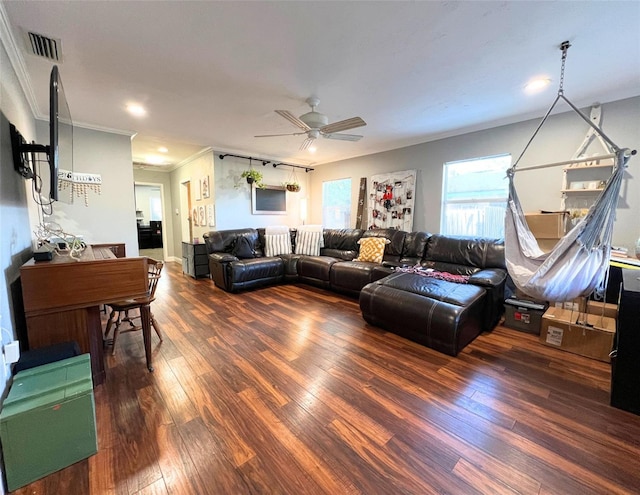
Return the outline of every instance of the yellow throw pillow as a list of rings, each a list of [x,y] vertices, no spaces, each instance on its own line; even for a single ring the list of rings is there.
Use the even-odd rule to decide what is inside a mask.
[[[381,263],[383,259],[386,244],[390,243],[390,240],[380,237],[369,237],[365,238],[361,238],[357,243],[360,244],[359,255],[354,261],[363,261],[377,263]]]

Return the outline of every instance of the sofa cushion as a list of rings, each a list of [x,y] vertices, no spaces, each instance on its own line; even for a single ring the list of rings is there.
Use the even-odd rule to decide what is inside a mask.
[[[273,234],[265,234],[265,256],[271,257],[283,254],[289,254],[292,252],[291,245],[291,238],[289,233]]]
[[[361,238],[358,242],[360,245],[359,256],[353,260],[355,261],[381,263],[383,259],[385,246],[390,243],[389,239],[382,237],[370,237],[366,238]]]
[[[316,231],[303,230],[298,232],[296,238],[296,254],[300,254],[312,256],[319,256],[321,246],[322,232]]]
[[[249,259],[255,257],[255,252],[249,240],[246,236],[240,235],[236,240],[233,247],[231,254],[240,259]]]
[[[407,232],[400,230],[388,228],[384,228],[382,229],[371,229],[364,232],[361,238],[378,237],[387,238],[390,242],[385,247],[383,260],[397,262],[403,252],[403,248]]]

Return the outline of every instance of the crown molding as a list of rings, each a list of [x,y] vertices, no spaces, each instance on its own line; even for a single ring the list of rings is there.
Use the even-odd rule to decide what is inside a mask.
[[[34,117],[35,118],[44,120],[44,116],[41,115],[38,108],[37,102],[26,67],[25,63],[12,29],[6,11],[2,2],[0,2],[0,41],[4,47],[8,55],[11,64],[15,72],[20,85]]]

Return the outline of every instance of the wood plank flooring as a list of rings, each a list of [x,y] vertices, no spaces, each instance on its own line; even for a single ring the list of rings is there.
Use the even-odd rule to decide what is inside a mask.
[[[132,332],[120,336],[116,356],[107,355],[107,381],[95,389],[99,443],[98,454],[18,490],[15,494],[335,494],[640,494],[640,417],[608,406],[610,365],[542,346],[534,336],[500,327],[478,338],[454,359],[365,324],[356,300],[303,285],[284,285],[236,294],[223,293],[208,279],[195,280],[181,274],[180,265],[168,262],[152,310],[165,331],[163,344],[153,335],[155,373],[146,372],[141,334]]]

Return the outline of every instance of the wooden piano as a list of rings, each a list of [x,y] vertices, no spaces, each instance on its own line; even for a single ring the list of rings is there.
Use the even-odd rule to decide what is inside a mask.
[[[56,343],[75,340],[79,344],[81,351],[90,353],[94,386],[102,383],[106,377],[103,356],[103,340],[99,305],[106,302],[144,296],[148,289],[147,258],[116,258],[112,250],[106,247],[88,247],[77,261],[66,254],[54,254],[52,261],[29,261],[20,268],[29,348],[33,349]],[[147,366],[151,371],[150,326],[148,305],[142,312],[142,321],[147,361]]]

